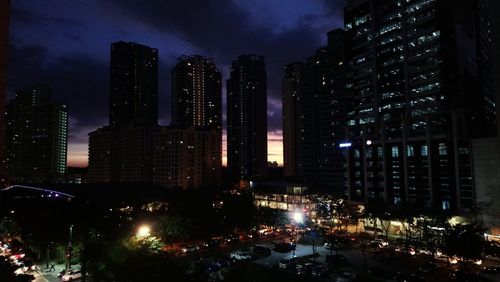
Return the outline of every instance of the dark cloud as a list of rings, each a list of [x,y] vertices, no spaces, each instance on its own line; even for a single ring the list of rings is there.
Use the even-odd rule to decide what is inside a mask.
[[[97,61],[83,54],[65,55],[58,57],[50,56],[47,49],[38,45],[27,46],[20,48],[11,44],[9,51],[8,80],[8,90],[10,98],[16,90],[28,88],[38,83],[45,83],[51,87],[54,101],[68,105],[72,127],[70,131],[70,137],[71,141],[79,142],[86,141],[86,133],[83,129],[94,128],[104,123],[107,117],[108,97],[107,93],[108,85],[108,67],[105,62]]]
[[[77,21],[70,18],[64,18],[58,15],[45,16],[45,15],[36,12],[32,10],[19,8],[15,6],[15,2],[11,11],[11,18],[18,22],[22,24],[31,25],[43,25],[50,24],[59,25],[67,27],[83,27],[82,23]]]
[[[317,14],[309,13],[303,15],[294,23],[276,26],[257,22],[251,19],[251,14],[233,1],[227,0],[208,1],[202,0],[92,0],[75,3],[76,8],[62,0],[47,0],[47,9],[43,1],[20,0],[13,1],[11,41],[8,84],[10,96],[16,90],[41,82],[48,84],[52,87],[54,100],[68,105],[70,112],[70,141],[82,145],[87,143],[87,133],[107,123],[109,94],[109,50],[100,50],[115,40],[137,41],[160,49],[159,84],[159,102],[160,124],[166,124],[170,121],[171,95],[170,72],[178,56],[195,52],[214,58],[226,79],[229,72],[230,62],[242,54],[252,53],[265,56],[268,75],[268,95],[269,131],[273,134],[281,134],[281,83],[284,65],[308,57],[326,41],[326,31],[342,25],[342,9],[345,1],[322,0],[325,9]],[[303,5],[310,5],[305,0]]]

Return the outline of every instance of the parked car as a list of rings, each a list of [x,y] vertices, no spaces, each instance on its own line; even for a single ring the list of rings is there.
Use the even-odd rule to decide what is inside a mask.
[[[351,272],[344,272],[338,277],[337,277],[335,281],[338,282],[348,282],[352,281],[356,279],[356,274]]]
[[[211,248],[215,248],[220,247],[221,242],[220,239],[216,238],[212,238],[212,239],[206,242],[203,246],[206,247]]]
[[[226,243],[231,244],[239,242],[240,240],[239,236],[236,234],[231,234],[229,235],[224,238]]]
[[[306,263],[297,264],[296,266],[296,270],[298,275],[311,275],[313,270],[314,264],[310,262],[308,262]]]
[[[182,247],[182,253],[186,254],[187,253],[194,252],[199,250],[199,247],[194,245],[188,245],[190,246],[186,246]]]
[[[336,255],[327,255],[326,258],[326,262],[330,264],[338,265],[342,265],[347,263],[348,260],[347,259],[345,256],[338,254]]]
[[[268,247],[256,245],[256,246],[253,247],[253,252],[258,256],[266,256],[264,257],[270,256],[272,252],[270,248]]]
[[[279,244],[275,244],[275,248],[274,250],[278,252],[285,253],[289,252],[296,249],[296,245],[292,243],[277,243]]]
[[[65,275],[70,275],[74,273],[75,271],[76,270],[68,269],[64,269],[66,270],[62,270],[58,275],[59,278],[60,276],[60,278],[64,276]]]
[[[297,261],[296,256],[295,258],[285,259],[279,261],[278,266],[279,268],[286,269],[294,268],[297,264]]]
[[[495,266],[491,267],[487,267],[483,268],[482,272],[486,274],[495,275],[500,273],[500,266]]]
[[[419,268],[419,272],[420,271],[424,273],[428,273],[434,271],[437,267],[437,265],[433,262],[426,262]]]
[[[71,274],[67,274],[63,276],[62,277],[61,281],[65,282],[70,281],[72,281],[83,278],[82,277],[82,272],[80,271],[75,271],[75,272]]]
[[[250,248],[246,248],[244,249],[238,250],[231,253],[230,256],[231,258],[242,261],[246,260],[250,260],[253,259],[253,252]]]

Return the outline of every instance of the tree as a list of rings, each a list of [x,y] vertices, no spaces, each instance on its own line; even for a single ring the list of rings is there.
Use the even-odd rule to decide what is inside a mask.
[[[0,219],[0,237],[3,238],[12,238],[20,236],[21,232],[21,228],[19,226],[13,219],[5,217],[4,217]]]
[[[162,237],[164,241],[168,243],[172,243],[178,241],[187,240],[191,238],[196,233],[196,229],[195,225],[191,219],[183,216],[178,216],[168,215],[160,218],[160,232]]]
[[[223,216],[225,220],[224,222],[228,227],[235,228],[240,228],[248,230],[253,226],[256,210],[253,200],[253,197],[251,193],[243,193],[239,195],[226,195],[223,199],[223,206],[221,211]]]
[[[444,237],[444,250],[448,256],[455,256],[462,259],[463,262],[482,259],[486,243],[483,235],[485,230],[480,224],[459,224],[449,228]]]

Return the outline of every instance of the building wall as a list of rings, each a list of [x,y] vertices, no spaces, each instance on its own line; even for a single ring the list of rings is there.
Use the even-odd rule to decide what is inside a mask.
[[[299,115],[298,110],[298,97],[300,89],[300,85],[302,78],[303,63],[299,62],[285,66],[284,70],[283,89],[282,104],[283,118],[283,146],[284,168],[284,178],[292,180],[299,177],[298,159],[299,151],[299,137],[297,129],[298,119]]]
[[[158,50],[146,46],[131,42],[120,42],[112,43],[111,49],[110,86],[110,125],[114,127],[127,127],[131,125],[144,126],[156,126],[158,117]]]
[[[345,25],[348,35],[347,59],[351,70],[347,84],[352,87],[350,99],[353,110],[348,112],[348,133],[346,137],[353,145],[346,151],[347,157],[346,192],[351,200],[368,201],[374,198],[381,198],[391,205],[407,201],[420,203],[423,207],[471,212],[474,204],[470,147],[469,138],[495,135],[491,113],[490,90],[483,88],[491,83],[480,61],[487,57],[488,48],[484,45],[490,35],[486,24],[478,24],[485,19],[477,5],[478,1],[450,1],[446,0],[424,1],[411,0],[400,4],[396,1],[353,1],[345,10]]]
[[[217,130],[196,129],[193,127],[184,128],[176,127],[164,127],[154,134],[153,149],[153,169],[152,171],[153,183],[170,188],[181,189],[197,189],[205,187],[210,187],[219,184],[221,179],[221,164],[219,134]]]
[[[88,177],[87,181],[90,183],[112,183],[119,182],[119,166],[120,162],[119,147],[119,131],[110,129],[109,127],[104,127],[89,133],[89,154]]]
[[[8,57],[7,53],[9,38],[9,30],[10,8],[10,0],[1,0],[0,3],[0,114],[5,112],[6,94],[7,63],[7,59]],[[5,171],[6,166],[5,162],[6,158],[4,146],[5,134],[5,122],[4,115],[2,114],[0,116],[0,186],[3,186],[5,183],[6,169]]]
[[[233,181],[263,179],[267,178],[267,75],[263,56],[251,55],[243,55],[231,63],[230,78],[227,82],[227,140],[228,170]]]
[[[346,114],[346,84],[345,49],[344,30],[339,29],[329,32],[328,46],[320,49],[303,63],[294,63],[285,67],[285,78],[283,82],[284,146],[284,156],[286,177],[291,180],[312,184],[325,191],[341,193],[343,189],[344,164],[345,158],[342,150],[339,150],[339,144],[345,142]]]
[[[172,71],[172,124],[180,126],[189,126],[215,128],[221,130],[222,101],[221,74],[217,68],[213,60],[202,56],[197,55],[195,56],[182,56],[177,64]]]
[[[479,220],[484,223],[485,227],[489,229],[489,233],[495,235],[500,235],[500,153],[500,139],[496,138],[489,138],[485,139],[476,139],[472,141],[472,150],[474,169],[475,198]]]
[[[130,128],[125,128],[120,131],[120,182],[129,183],[139,182],[146,183],[152,183],[153,144],[153,133],[156,128],[148,127],[128,127]]]
[[[30,89],[18,91],[15,98],[9,102],[6,113],[7,121],[7,137],[9,141],[6,145],[7,153],[7,165],[10,181],[17,183],[48,183],[63,182],[67,167],[68,114],[66,105],[55,104],[50,101],[51,90],[46,86],[41,85]]]

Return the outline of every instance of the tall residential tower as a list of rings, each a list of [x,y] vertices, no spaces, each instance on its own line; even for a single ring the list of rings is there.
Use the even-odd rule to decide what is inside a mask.
[[[227,82],[227,143],[228,169],[232,180],[250,180],[263,179],[267,177],[267,75],[263,56],[251,55],[243,55],[231,63],[230,78]]]
[[[39,85],[33,88],[16,92],[15,98],[11,100],[7,107],[6,117],[7,121],[7,156],[7,166],[10,180],[14,183],[54,183],[63,181],[67,168],[68,113],[66,105],[56,104],[50,101],[51,89],[44,85]]]
[[[115,127],[127,127],[131,125],[144,126],[156,126],[158,117],[158,50],[137,43],[121,41],[111,44],[110,98],[110,126]]]
[[[7,51],[9,39],[9,29],[10,7],[10,0],[4,0],[0,2],[0,114],[0,137],[0,186],[3,186],[6,180],[5,159],[5,119],[3,113],[5,112],[6,92],[7,64],[7,57],[8,59]]]
[[[158,109],[158,50],[137,43],[121,41],[111,44],[110,89],[110,112],[109,125],[89,133],[89,157],[88,182],[151,182],[153,133],[157,129]]]

